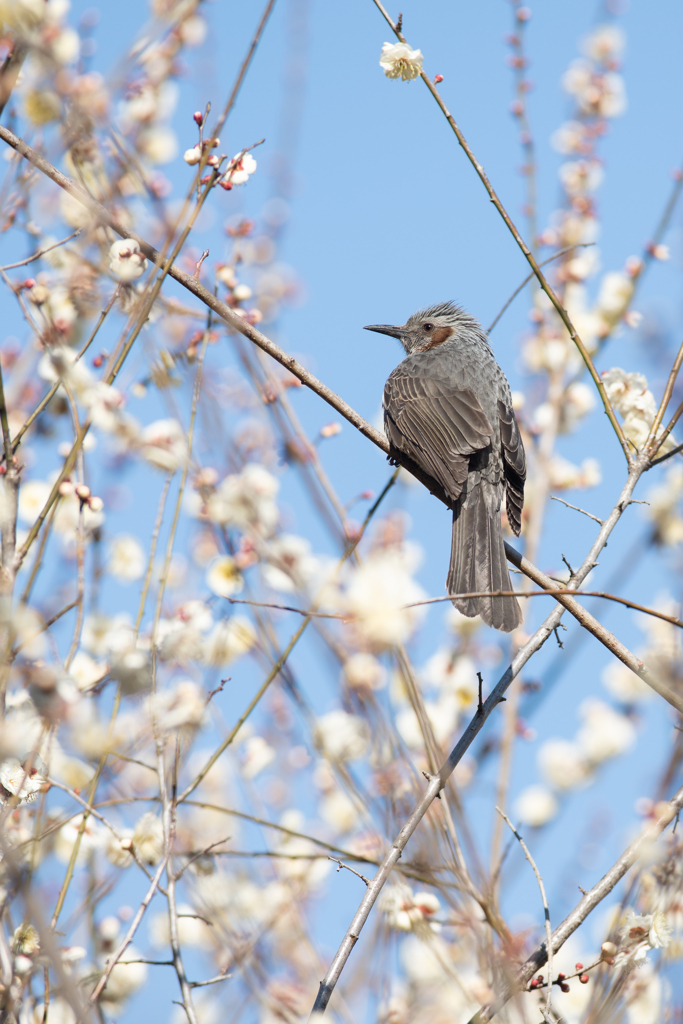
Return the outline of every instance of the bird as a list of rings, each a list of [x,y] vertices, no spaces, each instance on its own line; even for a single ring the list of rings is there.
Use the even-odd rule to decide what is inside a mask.
[[[510,386],[477,319],[451,301],[418,310],[402,326],[372,325],[363,328],[399,339],[407,355],[387,378],[383,395],[384,424],[392,462],[400,463],[405,455],[439,484],[448,498],[453,511],[452,544],[446,588],[454,606],[467,617],[479,615],[487,625],[509,633],[523,622],[520,604],[514,596],[491,596],[493,592],[512,590],[505,552],[500,511],[504,495],[508,522],[515,536],[520,535],[526,473],[525,449],[513,408]],[[462,598],[456,595],[483,592],[486,596]]]

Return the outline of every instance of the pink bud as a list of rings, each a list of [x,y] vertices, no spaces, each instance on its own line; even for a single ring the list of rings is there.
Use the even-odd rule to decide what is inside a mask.
[[[581,984],[587,984],[589,980],[589,975],[585,973],[581,975],[580,974],[579,980]]]
[[[442,82],[443,81],[443,77],[441,74],[437,74],[434,79],[434,84],[438,84]]]
[[[198,111],[193,114],[193,119],[199,127],[203,124],[204,118],[202,112]]]
[[[575,969],[577,972],[583,970],[583,964],[579,962],[578,961],[575,965]]]

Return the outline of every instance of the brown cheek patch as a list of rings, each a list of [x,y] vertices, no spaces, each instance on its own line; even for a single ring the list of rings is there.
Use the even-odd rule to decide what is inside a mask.
[[[430,336],[430,340],[427,345],[420,349],[421,353],[435,348],[444,343],[454,333],[454,329],[450,327],[440,327],[433,330]]]

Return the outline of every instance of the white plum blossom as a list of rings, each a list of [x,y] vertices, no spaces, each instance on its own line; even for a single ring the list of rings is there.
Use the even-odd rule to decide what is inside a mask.
[[[416,551],[405,544],[401,549],[396,547],[374,550],[360,567],[354,570],[347,588],[344,601],[345,608],[354,619],[354,626],[360,636],[372,649],[381,650],[394,644],[406,642],[424,615],[424,608],[406,606],[424,599],[427,595],[411,576],[416,564]]]
[[[634,961],[643,960],[650,949],[665,948],[669,945],[672,935],[672,929],[665,914],[661,911],[645,915],[637,915],[631,909],[620,930],[620,941],[615,963],[620,964],[628,960]]]
[[[257,641],[255,630],[249,619],[243,616],[238,615],[217,622],[203,642],[201,657],[205,664],[215,667],[221,668],[245,654],[254,647]]]
[[[185,433],[180,423],[175,419],[170,418],[156,421],[142,429],[140,453],[145,460],[152,465],[168,472],[173,472],[180,468],[184,462],[187,455],[187,441]]]
[[[551,137],[551,144],[555,150],[565,155],[579,154],[583,152],[586,146],[587,140],[587,132],[586,125],[582,122],[573,120],[564,123],[560,128],[555,131]]]
[[[265,583],[276,590],[286,593],[305,589],[319,569],[319,560],[312,554],[310,542],[305,538],[293,535],[282,534],[270,541],[267,550],[267,562],[263,564],[262,572]]]
[[[425,681],[437,686],[445,693],[455,695],[459,706],[463,709],[471,705],[477,697],[478,691],[478,681],[474,662],[467,656],[457,654],[447,648],[440,648],[428,661],[424,669],[423,674]]]
[[[563,186],[570,195],[577,195],[596,191],[603,179],[603,171],[601,165],[596,161],[580,160],[562,164],[559,170],[559,176]]]
[[[46,481],[38,480],[30,480],[23,483],[19,491],[18,508],[18,517],[27,524],[33,524],[46,503],[52,488]]]
[[[379,689],[385,685],[385,672],[383,666],[373,655],[363,652],[356,652],[345,661],[342,672],[342,677],[352,689],[360,691],[369,691]]]
[[[577,735],[577,742],[586,758],[593,766],[627,752],[633,745],[636,738],[636,730],[630,719],[599,699],[589,698],[580,705],[579,711],[583,724]]]
[[[161,860],[164,850],[164,844],[163,829],[161,821],[153,812],[147,812],[140,817],[134,828],[132,838],[133,846],[139,858],[147,865],[154,866]]]
[[[143,547],[137,538],[129,534],[119,534],[113,538],[110,544],[107,565],[108,572],[120,581],[126,583],[135,581],[141,578],[145,570],[147,561]]]
[[[519,795],[514,804],[514,815],[523,824],[533,827],[540,827],[546,824],[555,817],[559,809],[556,798],[550,790],[544,786],[536,784],[526,787]]]
[[[582,47],[584,53],[591,59],[599,63],[605,63],[613,61],[621,56],[624,50],[626,41],[625,33],[619,25],[612,23],[606,23],[597,27],[583,40]]]
[[[14,802],[19,803],[30,802],[36,799],[37,795],[46,785],[47,770],[45,764],[37,753],[25,754],[22,762],[17,757],[7,757],[0,764],[0,803],[6,803],[14,798]]]
[[[646,513],[654,525],[658,542],[665,545],[677,545],[683,541],[683,516],[680,509],[680,504],[683,497],[683,467],[679,465],[674,465],[667,472],[662,482],[647,493],[646,497],[649,504],[646,508]]]
[[[237,185],[245,184],[249,178],[256,170],[257,166],[257,162],[250,153],[246,153],[243,151],[231,159],[225,172],[220,179],[220,183],[225,187],[230,187]]]
[[[276,752],[264,738],[258,735],[248,737],[244,742],[243,747],[242,773],[245,778],[250,779],[254,778],[275,760]]]
[[[367,749],[370,737],[369,727],[366,721],[358,716],[351,715],[340,709],[321,716],[316,724],[314,734],[317,747],[331,760],[336,761],[354,760],[363,756]]]
[[[184,152],[183,159],[188,165],[193,166],[197,164],[201,161],[202,151],[200,145],[198,144]]]
[[[605,274],[602,280],[597,300],[597,311],[609,325],[614,326],[625,314],[633,295],[635,285],[633,277],[622,271],[613,271]]]
[[[591,767],[587,762],[581,747],[577,744],[563,739],[549,739],[542,744],[538,754],[538,764],[541,777],[555,789],[559,791],[571,790],[585,784],[590,779]]]
[[[647,386],[647,379],[643,374],[636,372],[629,373],[617,367],[603,372],[602,379],[608,396],[613,406],[623,416],[623,431],[626,438],[638,449],[644,446],[655,418],[657,408],[654,396]],[[670,433],[660,449],[662,453],[672,449],[676,443]],[[663,431],[661,426],[658,431],[658,435]]]
[[[77,688],[81,691],[86,691],[90,689],[103,679],[107,671],[107,666],[105,662],[97,661],[84,651],[79,649],[73,658],[69,667],[69,676],[75,681]]]
[[[198,685],[191,680],[185,680],[177,683],[168,690],[155,694],[152,700],[151,708],[153,716],[159,728],[163,733],[183,728],[197,729],[206,722],[206,695]]]
[[[646,702],[652,699],[655,695],[652,689],[623,663],[619,661],[613,661],[605,669],[602,674],[602,681],[612,697],[625,704],[633,704]]]
[[[243,577],[238,569],[234,558],[228,555],[224,555],[213,560],[206,573],[206,582],[211,592],[220,597],[230,597],[238,593],[243,589],[244,583]]]
[[[423,61],[423,56],[420,50],[413,50],[408,44],[399,42],[394,44],[386,42],[383,45],[379,64],[388,78],[395,79],[400,78],[406,82],[419,76],[422,71]]]
[[[139,244],[135,239],[124,239],[114,242],[111,246],[109,252],[110,263],[109,268],[112,274],[125,284],[140,278],[147,268],[148,262],[141,252]]]
[[[598,461],[593,458],[585,458],[580,467],[573,464],[559,455],[554,455],[548,462],[548,477],[551,487],[559,490],[573,488],[587,488],[597,486],[601,481],[602,475]]]
[[[207,504],[207,512],[209,519],[221,525],[230,525],[245,530],[250,528],[262,535],[267,536],[271,534],[277,522],[278,512],[274,499],[279,489],[279,483],[275,477],[262,466],[255,463],[249,463],[239,473],[226,477],[209,498]]]
[[[110,863],[116,867],[123,868],[129,867],[133,862],[133,832],[129,829],[119,831],[120,838],[112,834],[109,835],[104,848],[105,855]]]
[[[120,685],[122,693],[127,696],[131,696],[149,689],[152,684],[152,667],[150,653],[136,646],[132,646],[128,648],[114,651],[110,657],[110,675]]]
[[[441,905],[435,894],[424,892],[415,893],[404,883],[398,882],[385,886],[380,896],[378,903],[380,911],[386,915],[389,926],[400,931],[418,931],[430,927],[434,930],[438,930],[438,925],[433,919],[434,915],[440,911]]]

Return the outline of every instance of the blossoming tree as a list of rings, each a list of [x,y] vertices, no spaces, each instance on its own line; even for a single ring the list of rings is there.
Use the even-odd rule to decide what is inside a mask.
[[[447,106],[426,58],[377,0],[377,17],[387,33],[377,72],[436,106],[482,188],[528,264],[527,293],[530,325],[518,343],[526,387],[513,395],[530,465],[521,551],[506,546],[528,617],[508,642],[428,592],[418,576],[425,538],[392,501],[416,482],[444,500],[437,484],[409,465],[389,470],[358,496],[326,453],[356,433],[387,454],[386,437],[274,339],[285,308],[302,290],[280,255],[289,203],[276,192],[258,215],[250,206],[250,179],[263,169],[260,138],[224,143],[276,0],[261,12],[227,98],[202,94],[202,110],[174,118],[178,79],[220,12],[199,0],[151,0],[151,20],[110,75],[92,69],[96,10],[75,18],[65,0],[1,0],[0,132],[6,163],[2,186],[2,276],[9,336],[0,347],[2,585],[0,589],[0,998],[4,1020],[40,1024],[140,1018],[149,992],[157,1014],[192,1023],[231,1021],[371,1020],[391,1024],[507,1020],[659,1022],[681,1013],[674,966],[683,954],[680,768],[683,757],[680,605],[668,594],[650,605],[629,584],[633,552],[609,586],[596,591],[589,578],[606,546],[628,533],[629,506],[646,498],[647,536],[638,554],[675,553],[683,538],[679,371],[683,350],[663,345],[657,382],[621,363],[612,340],[642,323],[634,302],[645,271],[669,259],[666,239],[683,180],[678,170],[654,236],[617,271],[601,272],[597,248],[603,138],[626,109],[623,30],[615,17],[588,32],[561,81],[573,112],[551,136],[560,164],[561,199],[542,227],[526,42],[531,10],[514,0],[509,50],[526,194],[523,228],[516,224]],[[563,902],[553,897],[562,843],[542,844],[571,801],[572,838],[592,827],[585,797],[632,748],[651,759],[640,708],[656,706],[666,743],[660,779],[639,806],[642,822],[608,870]],[[571,736],[543,733],[520,786],[511,780],[519,748],[538,740],[526,719],[560,675],[564,719],[579,715]],[[592,523],[581,564],[569,565],[548,525],[551,498]],[[566,672],[583,637],[606,655],[603,677],[575,710]],[[602,463],[619,459],[620,477],[603,519],[560,497],[599,485]],[[307,389],[337,417],[311,433],[303,425],[297,389]],[[614,602],[637,612],[639,636],[610,631],[602,621]],[[194,246],[207,210],[228,221],[215,253]],[[431,629],[425,658],[414,644],[433,606],[446,612],[444,633]],[[596,450],[588,423],[601,407],[611,424],[610,449]],[[521,926],[514,891],[522,871],[537,888]],[[552,573],[536,567],[548,537],[557,550]],[[572,433],[581,440],[581,462],[568,461],[562,441]],[[568,618],[577,625],[564,649],[560,632]],[[557,641],[556,662],[537,656]]]

